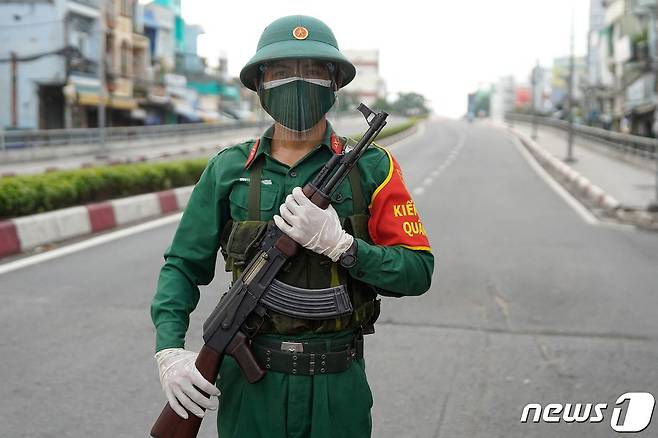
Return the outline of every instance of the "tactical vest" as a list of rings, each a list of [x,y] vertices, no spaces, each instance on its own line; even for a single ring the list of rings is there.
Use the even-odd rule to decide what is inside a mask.
[[[290,317],[269,310],[264,318],[254,314],[243,324],[248,336],[253,337],[256,333],[297,334],[335,332],[341,330],[363,328],[365,332],[370,332],[373,324],[378,317],[380,301],[373,287],[350,276],[346,269],[327,257],[313,252],[301,247],[296,256],[290,259],[277,276],[278,280],[293,286],[315,289],[345,284],[349,294],[354,310],[352,314],[338,318],[325,320],[309,320]],[[234,282],[239,276],[241,271],[258,251],[260,242],[269,223],[260,219],[260,199],[261,179],[264,159],[261,155],[250,167],[248,202],[248,219],[243,221],[229,220],[224,228],[220,241],[220,249],[225,261],[226,272],[232,272]],[[350,234],[372,244],[368,229],[368,210],[364,200],[358,166],[355,166],[348,175],[353,204],[352,215],[339,218],[343,227]]]

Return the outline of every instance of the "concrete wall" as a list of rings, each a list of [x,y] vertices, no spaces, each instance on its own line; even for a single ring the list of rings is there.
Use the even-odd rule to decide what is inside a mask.
[[[384,98],[386,95],[386,89],[384,80],[379,74],[379,52],[376,48],[369,50],[345,50],[344,54],[355,66],[357,71],[356,76],[352,82],[345,87],[345,91],[359,96],[359,99],[363,101],[367,104],[371,104],[379,98]]]
[[[54,3],[32,3],[28,4],[12,3],[0,3],[0,59],[10,58],[10,51],[16,52],[19,57],[32,55],[61,49],[65,46],[64,33],[65,24],[64,19],[65,13],[64,0],[54,0]],[[53,55],[44,57],[34,61],[18,63],[18,102],[17,107],[19,127],[37,129],[38,125],[39,106],[38,83],[64,83],[66,79],[65,70],[65,61],[63,57]],[[0,63],[0,129],[9,126],[11,122],[11,62]]]

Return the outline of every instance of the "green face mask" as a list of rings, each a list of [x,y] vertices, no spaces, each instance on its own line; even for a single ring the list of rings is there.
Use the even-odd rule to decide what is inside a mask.
[[[334,104],[335,100],[335,92],[332,80],[291,77],[284,79],[261,83],[258,93],[262,107],[269,114],[279,123],[289,129],[300,132],[305,131],[315,126]]]

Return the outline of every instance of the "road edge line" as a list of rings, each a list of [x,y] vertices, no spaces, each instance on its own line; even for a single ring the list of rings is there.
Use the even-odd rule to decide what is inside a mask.
[[[77,252],[135,234],[162,226],[170,223],[179,221],[184,212],[177,212],[179,213],[169,215],[135,225],[96,236],[58,248],[41,253],[29,256],[10,262],[0,264],[0,275],[50,260]]]
[[[506,132],[506,134],[510,139],[530,166],[546,184],[550,186],[576,213],[580,216],[582,220],[591,225],[598,225],[602,222],[553,178],[550,175],[536,160],[523,144],[521,140],[512,133]]]
[[[510,131],[505,127],[496,126],[492,124],[491,126],[502,131],[512,142],[536,173],[580,216],[582,220],[590,225],[595,226],[614,229],[620,231],[639,231],[633,224],[627,224],[602,221],[595,215],[573,195],[549,174],[547,170],[543,168],[515,133]]]

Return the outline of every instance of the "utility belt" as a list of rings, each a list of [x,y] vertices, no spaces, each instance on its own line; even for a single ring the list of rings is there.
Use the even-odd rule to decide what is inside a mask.
[[[270,371],[296,375],[315,375],[341,372],[347,370],[354,361],[363,358],[363,334],[359,331],[340,338],[323,340],[319,339],[305,341],[303,340],[289,341],[269,338],[265,335],[255,337],[251,343],[252,352],[263,367]]]

